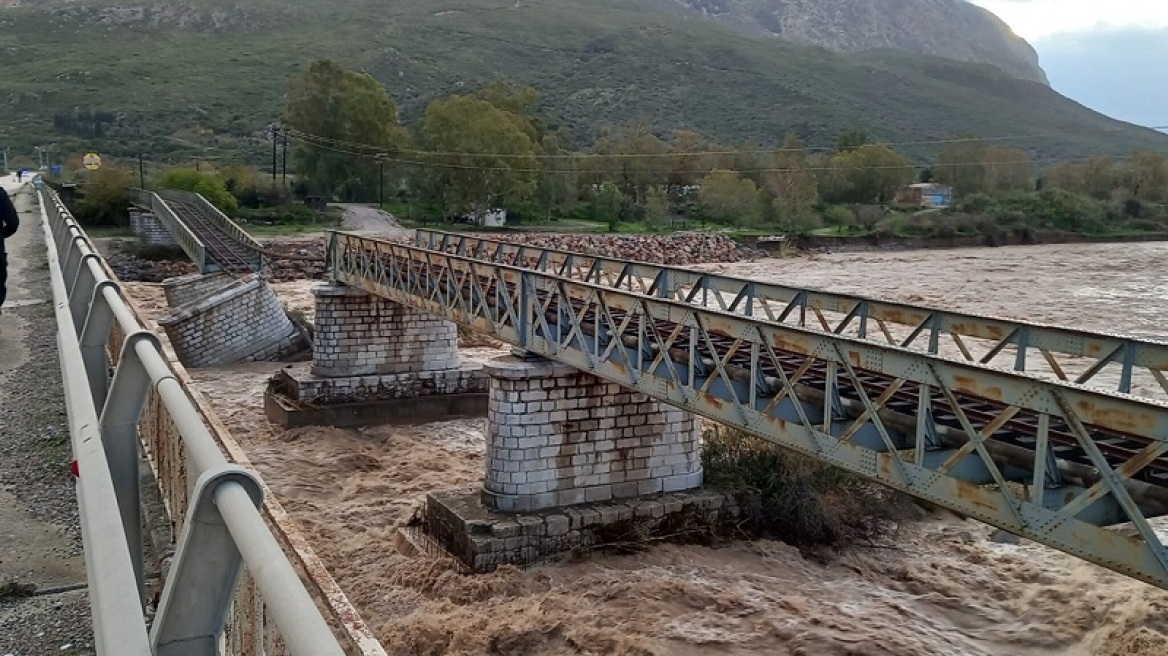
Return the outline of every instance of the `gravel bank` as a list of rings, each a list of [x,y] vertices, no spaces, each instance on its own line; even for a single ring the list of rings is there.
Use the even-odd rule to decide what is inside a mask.
[[[85,583],[81,541],[73,479],[68,469],[71,457],[51,302],[36,302],[51,298],[41,233],[33,215],[24,213],[21,234],[8,242],[11,266],[23,270],[8,292],[14,306],[5,309],[6,331],[3,358],[19,364],[0,375],[0,484],[5,516],[19,517],[20,521],[0,527],[0,562],[7,577],[42,588]],[[93,640],[86,592],[82,590],[0,602],[0,655],[91,654]]]

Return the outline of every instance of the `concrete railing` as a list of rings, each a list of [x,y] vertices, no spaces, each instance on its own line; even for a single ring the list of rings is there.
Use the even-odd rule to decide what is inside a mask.
[[[213,262],[208,260],[205,246],[199,238],[174,213],[156,193],[146,190],[131,187],[129,191],[133,204],[150,210],[161,223],[169,230],[175,241],[192,260],[197,265],[199,273],[207,273],[216,268]]]
[[[168,361],[155,333],[145,328],[110,270],[53,191],[41,190],[39,196],[57,316],[61,364],[73,447],[79,470],[78,498],[97,654],[113,656],[163,655],[203,653],[247,656],[355,654],[377,656],[385,654],[277,502],[264,494],[263,482],[247,466],[246,457],[201,401],[181,366]],[[177,540],[176,548],[152,622],[147,623],[138,469],[139,450],[146,452]]]

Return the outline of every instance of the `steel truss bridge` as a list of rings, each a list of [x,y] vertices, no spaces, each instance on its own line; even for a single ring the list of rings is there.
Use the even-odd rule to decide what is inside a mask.
[[[560,361],[887,486],[1160,587],[1168,589],[1168,551],[1148,520],[1168,513],[1168,406],[1128,395],[1138,374],[1150,378],[1164,394],[1168,344],[779,286],[687,270],[521,246],[451,234],[419,231],[414,246],[331,232],[328,255],[334,280],[436,314],[544,357]],[[1096,389],[1108,367],[1119,369],[1118,391]],[[1004,353],[1012,359],[1013,368],[991,366]],[[952,340],[958,355],[945,355],[941,340]],[[1033,366],[1038,353],[1049,374]]]

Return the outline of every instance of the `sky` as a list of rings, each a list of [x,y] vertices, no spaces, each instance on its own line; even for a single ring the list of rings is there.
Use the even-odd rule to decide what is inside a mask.
[[[994,12],[1035,47],[1053,87],[1061,93],[1091,108],[1119,119],[1147,126],[1168,126],[1168,0],[969,0]]]

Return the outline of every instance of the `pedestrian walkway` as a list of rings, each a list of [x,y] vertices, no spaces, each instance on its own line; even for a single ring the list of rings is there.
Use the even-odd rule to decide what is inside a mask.
[[[6,242],[9,259],[8,300],[0,317],[0,655],[29,656],[44,654],[93,654],[85,572],[73,483],[68,466],[70,453],[56,345],[56,324],[51,310],[41,225],[27,180],[23,187],[12,177],[2,177],[0,183],[13,198],[21,215],[21,230]]]

